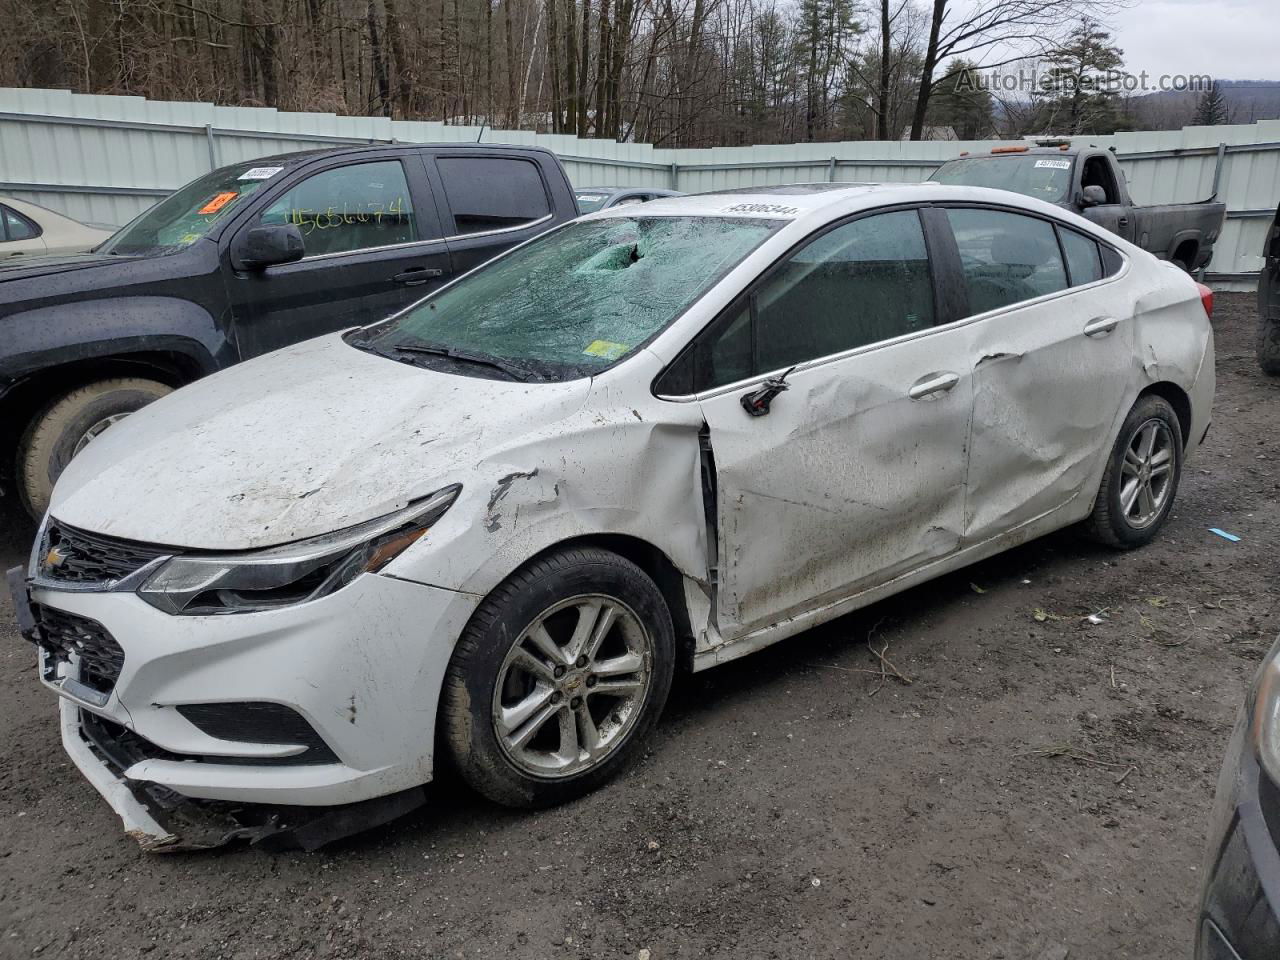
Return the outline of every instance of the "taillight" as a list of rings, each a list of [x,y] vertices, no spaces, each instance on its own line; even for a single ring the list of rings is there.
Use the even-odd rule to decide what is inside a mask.
[[[1214,306],[1214,293],[1209,287],[1201,283],[1197,283],[1200,294],[1202,305],[1208,318],[1212,319]]]

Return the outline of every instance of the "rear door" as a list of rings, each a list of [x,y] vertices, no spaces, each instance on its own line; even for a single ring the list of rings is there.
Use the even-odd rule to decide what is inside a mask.
[[[966,329],[935,327],[939,314],[919,210],[904,209],[859,217],[827,229],[769,270],[740,300],[705,331],[680,360],[696,368],[693,381],[708,429],[709,460],[714,464],[718,539],[717,625],[727,640],[846,596],[947,555],[959,546],[962,531],[966,451],[972,398]],[[770,378],[786,374],[786,387],[755,417],[742,404]]]
[[[973,335],[970,360],[974,387],[973,424],[967,483],[966,544],[977,543],[1037,519],[1095,492],[1085,487],[1100,459],[1109,452],[1118,418],[1123,415],[1133,384],[1135,304],[1125,284],[1108,279],[1123,265],[1119,255],[1090,237],[1046,219],[1015,211],[973,206],[946,210],[959,252]]]
[[[447,280],[451,268],[432,192],[418,154],[401,151],[380,157],[365,155],[310,172],[268,202],[262,211],[240,226],[230,246],[228,280],[241,356],[245,358],[332,331],[376,321],[407,305]],[[303,236],[305,255],[300,261],[259,270],[236,269],[237,242],[253,225],[296,224]]]
[[[454,272],[460,274],[545,231],[553,221],[552,195],[539,166],[533,159],[514,155],[499,155],[491,152],[449,152],[428,158],[429,171],[441,194],[442,210]]]

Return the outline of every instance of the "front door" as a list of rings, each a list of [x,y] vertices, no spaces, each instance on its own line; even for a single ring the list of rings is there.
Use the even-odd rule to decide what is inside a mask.
[[[700,392],[717,485],[719,587],[717,617],[721,636],[730,639],[852,594],[951,553],[960,545],[971,396],[964,328],[935,327],[934,286],[918,211],[909,209],[864,216],[829,229],[770,270],[739,304],[707,330],[695,356],[711,388]],[[745,410],[742,399],[794,366],[782,390],[754,417]]]
[[[256,225],[295,223],[303,235],[305,256],[299,261],[258,270],[229,270],[229,284],[241,357],[246,358],[325,333],[380,320],[425,295],[448,279],[450,271],[449,253],[440,233],[437,212],[416,154],[393,158],[349,163],[312,174],[291,187],[240,228],[240,234]],[[230,255],[233,261],[237,243],[232,240]]]
[[[1004,210],[970,208],[947,210],[961,257],[971,316],[988,315],[973,321],[970,364],[974,372],[974,410],[967,490],[966,543],[977,543],[1038,519],[1080,497],[1093,497],[1086,483],[1109,450],[1132,383],[1134,306],[1121,285],[1106,283],[1099,245],[1094,239],[1046,220]]]

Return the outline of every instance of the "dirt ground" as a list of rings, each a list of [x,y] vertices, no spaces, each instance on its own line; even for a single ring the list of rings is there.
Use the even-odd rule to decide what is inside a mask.
[[[54,697],[37,685],[32,648],[18,637],[7,597],[0,608],[0,896],[0,956],[266,958],[674,957],[791,958],[1166,958],[1190,955],[1206,817],[1229,726],[1253,670],[1279,629],[1277,558],[1280,554],[1280,380],[1263,378],[1253,360],[1253,299],[1222,294],[1217,305],[1219,394],[1209,443],[1188,467],[1172,520],[1154,546],[1123,555],[1088,546],[1067,533],[1038,541],[753,656],[680,682],[647,757],[618,782],[580,802],[536,815],[502,810],[448,784],[432,787],[429,805],[401,820],[315,854],[272,854],[246,849],[169,857],[143,854],[59,749]],[[11,510],[0,516],[2,566],[22,561],[32,529]],[[866,642],[869,634],[912,683],[881,683]],[[1211,526],[1240,535],[1234,544],[1207,532]]]

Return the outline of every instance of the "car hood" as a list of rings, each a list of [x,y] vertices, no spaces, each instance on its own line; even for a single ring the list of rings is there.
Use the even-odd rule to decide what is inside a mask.
[[[426,370],[361,351],[334,335],[303,343],[239,365],[183,388],[110,428],[70,463],[55,487],[49,514],[68,525],[127,539],[195,549],[233,550],[258,548],[327,533],[386,514],[445,485],[462,481],[478,464],[530,432],[580,409],[589,391],[590,380],[553,384],[522,384]]]
[[[82,253],[77,254],[18,257],[10,258],[0,263],[0,282],[33,279],[79,270],[118,266],[135,258]]]

